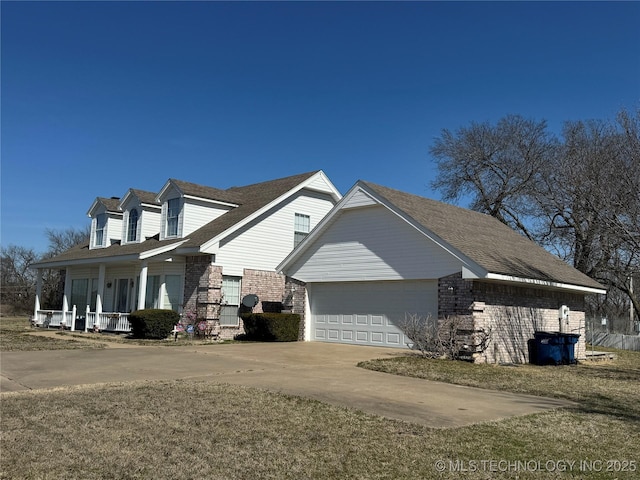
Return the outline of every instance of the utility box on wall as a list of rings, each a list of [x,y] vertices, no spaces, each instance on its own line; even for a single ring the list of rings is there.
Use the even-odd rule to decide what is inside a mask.
[[[569,322],[569,318],[570,310],[568,306],[562,305],[559,309],[559,331],[563,333],[570,333]]]

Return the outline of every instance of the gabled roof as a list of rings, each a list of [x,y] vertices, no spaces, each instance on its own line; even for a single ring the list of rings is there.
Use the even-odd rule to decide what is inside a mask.
[[[137,198],[141,205],[146,206],[150,206],[160,208],[161,204],[156,200],[157,193],[138,189],[130,188],[120,201],[119,205],[120,209],[127,201],[129,197],[133,196]]]
[[[233,209],[204,226],[189,235],[189,240],[183,247],[198,247],[212,241],[223,234],[228,234],[230,229],[238,228],[259,214],[267,210],[282,197],[293,193],[305,187],[309,187],[309,182],[319,176],[324,177],[324,173],[320,170],[240,187],[232,187],[225,191],[239,201],[238,207]],[[337,190],[332,190],[336,202],[341,197]],[[333,187],[327,178],[327,183]]]
[[[158,194],[156,200],[161,201],[164,194],[171,186],[175,187],[183,196],[208,200],[224,203],[232,205],[236,205],[240,203],[240,199],[228,190],[223,190],[212,187],[197,184],[175,179],[169,179]]]
[[[112,213],[123,214],[119,207],[120,201],[120,197],[113,197],[109,198],[103,197],[97,197],[92,204],[90,208],[87,213],[88,216],[92,216],[94,211],[100,206],[104,206],[107,212]]]
[[[226,190],[222,190],[172,179],[168,181],[162,191],[154,199],[159,198],[162,192],[170,185],[176,186],[185,195],[233,204],[234,208],[190,234],[184,238],[159,241],[157,236],[140,243],[126,244],[117,244],[104,248],[90,250],[88,245],[82,245],[71,249],[51,259],[34,264],[34,267],[47,268],[71,263],[83,263],[98,259],[108,259],[113,260],[130,258],[135,259],[148,258],[152,252],[165,252],[179,248],[183,251],[199,251],[202,246],[234,231],[265,212],[278,202],[304,188],[314,190],[313,181],[321,180],[328,189],[336,202],[342,197],[322,171],[318,170],[306,173],[241,187],[233,187]]]
[[[296,260],[332,222],[349,199],[359,192],[364,192],[377,203],[389,208],[410,224],[422,231],[456,254],[468,264],[468,270],[462,274],[470,278],[483,278],[500,281],[521,282],[564,288],[581,287],[577,290],[604,293],[604,287],[594,280],[569,265],[491,216],[364,181],[359,181],[352,188],[307,238],[278,266],[278,270],[284,270]]]

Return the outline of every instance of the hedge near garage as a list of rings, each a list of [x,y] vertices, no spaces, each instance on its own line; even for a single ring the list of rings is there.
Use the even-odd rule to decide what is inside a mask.
[[[242,315],[246,337],[248,340],[283,342],[289,342],[298,340],[300,322],[300,315],[289,313],[248,313]]]

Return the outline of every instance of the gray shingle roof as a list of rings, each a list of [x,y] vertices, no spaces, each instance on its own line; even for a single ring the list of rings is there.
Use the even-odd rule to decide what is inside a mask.
[[[316,171],[306,173],[241,187],[232,187],[225,191],[230,197],[238,200],[239,206],[212,221],[189,235],[189,241],[182,246],[191,247],[199,246],[240,222],[317,173]]]
[[[132,188],[130,191],[139,199],[141,203],[149,204],[154,205],[160,205],[160,203],[156,201],[157,193]]]
[[[199,185],[172,179],[171,180],[184,194],[236,204],[237,206],[189,235],[184,239],[174,239],[159,241],[157,236],[140,243],[123,245],[117,244],[104,248],[90,250],[88,244],[75,247],[42,263],[97,259],[130,255],[137,255],[144,252],[189,239],[180,247],[189,248],[196,248],[240,222],[297,186],[320,171],[314,171],[306,173],[292,176],[241,187],[234,187],[224,190]],[[103,201],[113,201],[117,211],[118,200],[108,199],[99,199]],[[135,190],[136,195],[140,196],[137,192],[152,193]]]
[[[178,187],[183,194],[207,199],[237,204],[241,202],[241,199],[227,190],[223,190],[212,187],[205,186],[175,179],[170,179],[171,182]]]
[[[103,197],[98,197],[98,201],[103,204],[106,208],[108,212],[111,212],[122,213],[119,208],[120,198],[116,197],[107,198]]]
[[[403,212],[409,217],[439,237],[490,273],[546,281],[563,283],[599,289],[605,288],[600,284],[513,230],[498,220],[491,216],[367,182],[360,182]]]

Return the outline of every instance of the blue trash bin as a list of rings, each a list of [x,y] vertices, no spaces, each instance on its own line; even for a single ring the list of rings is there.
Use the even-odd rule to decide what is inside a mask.
[[[535,363],[538,365],[560,365],[563,361],[563,355],[564,339],[561,333],[549,332],[535,332],[534,337],[536,350],[535,359]]]
[[[580,336],[579,334],[563,334],[564,339],[563,352],[563,363],[572,364],[577,363],[575,356],[575,343],[576,345]]]

